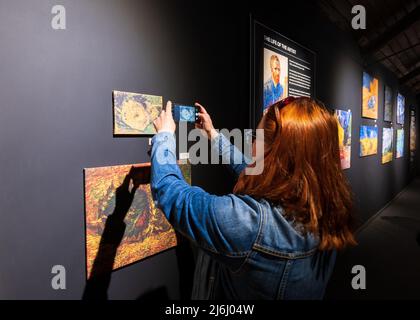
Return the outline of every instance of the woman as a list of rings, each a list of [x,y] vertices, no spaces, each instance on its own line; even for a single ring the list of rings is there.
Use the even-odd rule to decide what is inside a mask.
[[[261,175],[244,175],[246,163],[231,166],[239,177],[232,193],[225,196],[210,195],[200,188],[191,186],[185,182],[177,165],[174,133],[176,125],[172,118],[171,102],[155,122],[157,132],[152,141],[152,189],[155,199],[174,228],[200,247],[194,279],[192,299],[322,299],[335,262],[336,250],[355,243],[352,226],[352,201],[351,192],[340,166],[336,118],[325,108],[310,98],[288,98],[270,106],[257,127],[264,129],[264,169]],[[205,108],[196,103],[200,107],[198,128],[202,128],[211,141],[212,148],[216,148],[222,156],[232,160],[243,159],[242,154],[222,135],[217,133]]]

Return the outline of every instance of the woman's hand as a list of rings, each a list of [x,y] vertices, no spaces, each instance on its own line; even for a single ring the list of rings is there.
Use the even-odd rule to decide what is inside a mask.
[[[196,128],[202,129],[210,140],[214,139],[218,134],[213,125],[212,122],[210,115],[209,115],[204,107],[198,103],[195,103],[195,106],[199,107],[200,111],[199,110],[198,117],[199,119],[195,126],[196,126]]]
[[[174,133],[176,129],[176,125],[173,119],[172,112],[172,105],[171,101],[168,101],[166,106],[166,110],[162,110],[159,116],[153,123],[154,126],[157,132],[157,133],[162,132],[167,132]]]

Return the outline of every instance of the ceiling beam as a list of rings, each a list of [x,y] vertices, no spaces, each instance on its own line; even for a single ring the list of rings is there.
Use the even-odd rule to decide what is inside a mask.
[[[362,30],[358,30],[358,41],[360,41],[365,37],[369,40],[369,34],[372,34],[372,31],[379,34],[383,32],[381,27],[387,27],[386,21],[393,19],[397,13],[403,12],[403,13],[407,14],[406,3],[392,0],[387,1],[383,1],[382,0],[380,4],[376,4],[374,8],[370,5],[369,7],[369,2],[364,4],[366,8],[366,12],[371,12],[378,13],[380,9],[383,12],[378,16],[382,17],[376,21],[377,23],[373,25],[371,19],[368,20],[368,24],[366,29]],[[361,1],[356,0],[352,0],[355,6],[357,4]],[[375,18],[379,15],[373,14]],[[369,14],[368,17],[372,17]],[[418,0],[411,0],[416,1]]]
[[[410,71],[410,72],[399,79],[400,84],[403,84],[407,82],[417,76],[420,75],[420,66]]]
[[[404,52],[412,49],[418,46],[420,46],[420,42],[417,43],[405,48],[398,51],[393,51],[392,49],[390,50],[394,52],[393,53],[388,55],[385,55],[381,58],[376,60],[371,64],[369,64],[369,66],[374,65],[385,60],[390,60],[390,58],[398,55]],[[418,59],[416,59],[415,63],[419,62],[418,61]],[[392,64],[392,61],[391,62]]]
[[[377,51],[383,47],[396,36],[410,27],[416,22],[420,19],[420,7],[418,7],[412,11],[407,15],[403,18],[397,22],[369,44],[366,47],[362,48],[362,52],[365,56],[373,53]]]

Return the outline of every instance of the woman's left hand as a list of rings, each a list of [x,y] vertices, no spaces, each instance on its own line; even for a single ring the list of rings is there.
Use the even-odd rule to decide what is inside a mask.
[[[162,110],[159,116],[153,123],[154,126],[157,132],[157,133],[162,132],[167,132],[174,133],[176,129],[176,125],[173,119],[172,112],[172,105],[171,101],[168,101],[166,106],[166,110]]]

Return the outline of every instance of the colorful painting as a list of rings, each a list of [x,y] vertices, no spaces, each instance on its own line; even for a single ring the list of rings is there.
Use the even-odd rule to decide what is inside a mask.
[[[360,125],[360,151],[359,155],[362,157],[377,154],[378,136],[378,128],[373,126],[366,126],[362,125],[361,127]]]
[[[263,82],[264,80],[263,93],[263,111],[267,110],[268,106],[288,96],[288,58],[264,47],[264,75]]]
[[[163,100],[161,96],[157,96],[142,94],[127,92],[113,91],[114,119],[114,135],[152,135],[156,133],[156,131],[153,125],[153,121],[158,117],[162,109],[163,104]]]
[[[385,86],[384,95],[384,121],[391,122],[392,120],[392,114],[393,106],[392,108],[393,103],[392,102],[393,96],[391,88],[389,86]]]
[[[404,125],[404,121],[405,105],[405,97],[398,93],[397,98],[397,123],[403,125]]]
[[[416,110],[412,109],[410,111],[410,161],[411,163],[414,162],[416,147],[416,122],[415,111]]]
[[[388,163],[388,162],[392,161],[393,155],[393,129],[391,128],[383,128],[382,141],[382,164]]]
[[[378,79],[371,76],[367,73],[363,71],[363,78],[362,101],[362,117],[374,119],[378,119]]]
[[[341,165],[342,169],[346,169],[350,168],[351,164],[351,137],[352,119],[352,115],[351,111],[336,110],[335,113],[337,117],[338,121],[338,135],[339,139],[340,153]]]
[[[86,251],[87,277],[109,273],[113,270],[123,267],[178,245],[175,232],[160,209],[156,207],[151,194],[150,184],[150,164],[138,164],[84,169],[85,179]],[[187,182],[191,184],[191,166],[183,163],[180,167]]]
[[[396,158],[400,158],[404,156],[404,129],[397,129],[397,134],[396,151]]]

